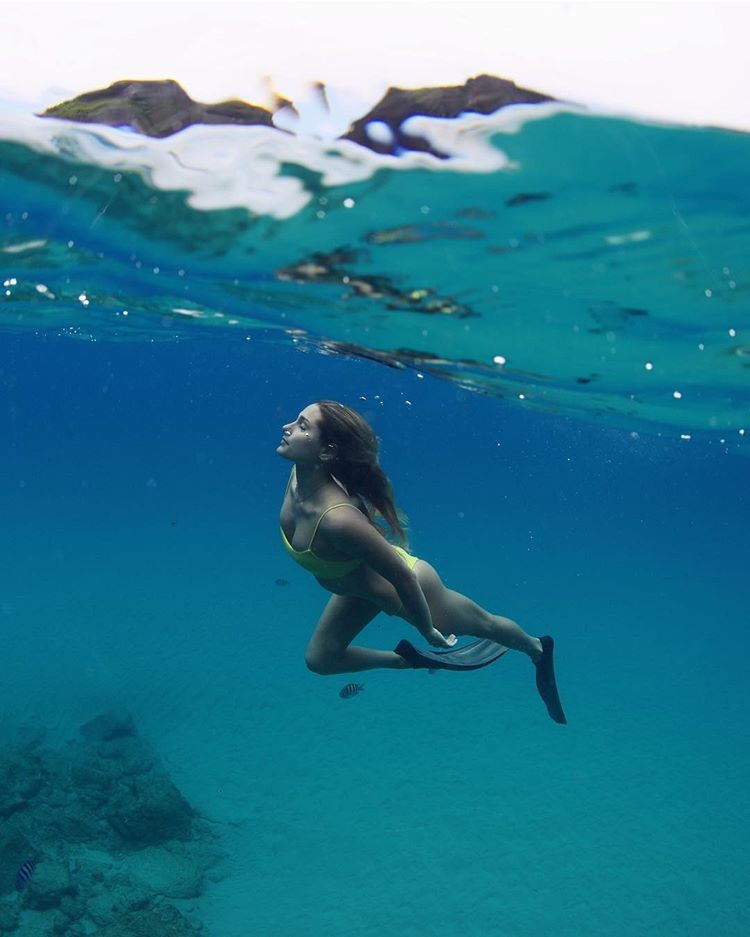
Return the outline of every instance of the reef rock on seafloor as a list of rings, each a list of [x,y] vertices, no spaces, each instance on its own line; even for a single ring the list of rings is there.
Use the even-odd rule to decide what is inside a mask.
[[[114,83],[107,88],[85,93],[49,108],[39,116],[120,127],[126,126],[151,137],[167,137],[195,124],[236,124],[274,127],[272,113],[264,108],[237,100],[208,105],[194,101],[175,80],[151,81],[123,80]],[[464,85],[410,89],[391,87],[384,96],[367,114],[355,121],[341,139],[349,140],[382,154],[393,154],[408,150],[427,152],[441,158],[447,155],[437,150],[425,139],[401,129],[406,119],[418,115],[453,119],[463,113],[490,114],[511,104],[535,104],[556,100],[545,94],[517,86],[512,81],[489,75],[481,75],[467,80]]]
[[[196,900],[204,893],[208,881],[219,881],[223,856],[213,825],[199,816],[162,768],[150,746],[139,736],[131,714],[117,711],[99,714],[80,727],[80,736],[55,749],[36,746],[31,751],[13,746],[0,746],[0,933],[81,937],[94,933],[110,937],[190,937],[205,932],[199,920],[169,904],[174,900]],[[27,865],[30,869],[19,890],[19,871]]]

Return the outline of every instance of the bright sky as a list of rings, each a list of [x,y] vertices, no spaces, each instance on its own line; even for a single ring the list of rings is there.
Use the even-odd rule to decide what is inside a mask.
[[[238,2],[178,2],[137,0],[70,2],[0,1],[3,40],[0,61],[0,99],[26,102],[37,108],[124,78],[175,78],[195,98],[209,103],[233,96],[266,105],[270,78],[275,89],[292,98],[303,95],[308,82],[317,79],[348,95],[353,117],[363,113],[390,84],[409,87],[459,83],[484,71],[566,99],[634,115],[750,129],[750,70],[747,65],[747,40],[750,35],[750,3],[590,0],[586,2],[431,0],[416,2],[381,0]]]

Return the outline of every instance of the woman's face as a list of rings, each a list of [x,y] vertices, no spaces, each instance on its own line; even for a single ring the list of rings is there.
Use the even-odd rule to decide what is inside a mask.
[[[301,411],[296,420],[283,426],[283,436],[276,450],[277,454],[291,461],[303,463],[313,463],[318,461],[324,448],[321,432],[322,415],[318,404],[310,404]]]

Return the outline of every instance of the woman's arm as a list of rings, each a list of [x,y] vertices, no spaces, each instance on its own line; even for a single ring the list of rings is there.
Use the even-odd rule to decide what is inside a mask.
[[[416,575],[406,565],[403,560],[388,542],[364,517],[353,512],[335,512],[335,516],[326,515],[325,536],[342,550],[361,560],[388,581],[395,588],[408,619],[431,645],[438,647],[451,647],[455,642],[455,636],[451,642],[434,628],[429,607]]]

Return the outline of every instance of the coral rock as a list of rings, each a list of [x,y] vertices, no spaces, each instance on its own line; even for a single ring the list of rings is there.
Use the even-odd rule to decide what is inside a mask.
[[[176,787],[167,777],[156,775],[146,783],[121,785],[118,795],[113,804],[115,808],[107,816],[108,822],[127,845],[134,846],[158,845],[171,839],[184,839],[190,836],[193,813],[192,809]]]
[[[75,894],[75,886],[71,879],[69,867],[66,863],[45,859],[37,867],[27,889],[24,893],[24,906],[40,911],[59,907],[64,898]]]
[[[93,742],[102,742],[125,736],[134,736],[136,732],[132,716],[128,712],[111,711],[98,716],[81,726],[80,731],[85,738]]]

